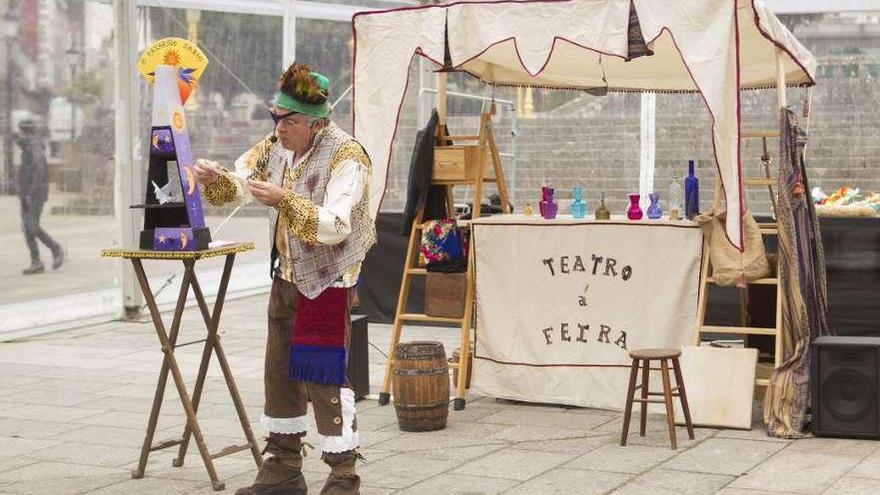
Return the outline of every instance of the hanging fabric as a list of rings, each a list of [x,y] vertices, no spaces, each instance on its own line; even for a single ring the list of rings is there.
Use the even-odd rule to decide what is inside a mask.
[[[786,107],[781,114],[780,162],[778,184],[779,196],[778,213],[779,235],[779,282],[781,286],[782,307],[781,326],[782,362],[771,377],[764,402],[764,421],[771,436],[786,438],[799,438],[806,423],[806,411],[810,401],[810,344],[817,336],[833,334],[829,324],[827,297],[825,260],[815,208],[809,195],[809,188],[803,157],[806,134],[798,125],[796,114]]]

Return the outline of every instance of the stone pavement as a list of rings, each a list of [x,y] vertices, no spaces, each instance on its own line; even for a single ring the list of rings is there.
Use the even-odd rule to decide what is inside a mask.
[[[693,442],[679,429],[679,451],[669,450],[662,417],[649,417],[648,436],[630,435],[629,447],[617,446],[623,416],[618,412],[521,404],[471,396],[464,411],[450,411],[447,429],[426,433],[404,433],[398,429],[393,406],[380,407],[371,398],[358,403],[362,451],[368,461],[360,466],[364,494],[398,493],[625,494],[688,494],[765,495],[789,493],[828,494],[880,494],[880,442],[809,438],[793,442],[768,438],[757,423],[752,432],[698,428]],[[152,454],[145,479],[132,480],[129,473],[136,463],[162,358],[151,323],[112,322],[0,344],[0,494],[68,495],[79,494],[214,494],[193,442],[183,468],[171,468],[172,449]],[[224,345],[257,435],[263,434],[258,423],[262,400],[262,354],[264,346],[266,294],[227,302],[221,326]],[[199,415],[211,451],[240,442],[243,438],[217,365],[212,365]],[[256,468],[247,451],[218,460],[217,467],[229,493],[251,481]],[[382,380],[384,357],[378,349],[387,349],[390,333],[389,325],[370,325],[370,371],[374,394]],[[171,438],[181,433],[184,417],[173,386],[169,384],[156,439]],[[444,341],[448,352],[455,346],[456,330],[414,328],[405,330],[405,340],[429,338]],[[328,471],[314,452],[304,463],[312,494],[317,494]],[[201,351],[198,345],[177,350],[185,376],[193,378]],[[188,309],[181,341],[191,340],[200,336],[198,312]]]

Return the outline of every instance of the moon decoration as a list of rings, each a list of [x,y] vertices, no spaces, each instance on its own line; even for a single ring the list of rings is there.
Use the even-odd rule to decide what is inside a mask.
[[[185,250],[188,243],[188,238],[185,231],[181,230],[180,233],[181,250]]]
[[[195,190],[196,183],[194,179],[194,175],[191,167],[185,166],[181,168],[183,168],[187,183],[187,195],[189,196],[193,194]]]
[[[174,109],[172,112],[172,124],[177,131],[182,133],[185,128],[185,119],[181,110],[179,109]]]

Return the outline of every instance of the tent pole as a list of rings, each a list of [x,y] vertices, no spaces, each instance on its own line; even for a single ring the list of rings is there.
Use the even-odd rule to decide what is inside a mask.
[[[447,119],[447,73],[441,71],[438,75],[438,99],[437,104],[439,120],[438,126],[441,130],[445,126]]]
[[[136,76],[138,16],[136,3],[122,0],[113,0],[114,22],[114,48],[116,57],[114,131],[114,149],[115,157],[114,188],[115,214],[121,246],[137,246],[143,218],[137,210],[130,209],[129,205],[141,199],[144,189],[141,174],[144,167],[135,159],[137,155],[139,116],[139,88]],[[139,317],[143,300],[132,267],[127,263],[119,263],[123,307],[120,316],[126,319]]]
[[[655,168],[656,146],[656,93],[644,92],[641,95],[640,130],[640,173],[639,178],[640,204],[644,210],[650,205],[648,194],[655,191]]]
[[[787,103],[786,100],[786,81],[784,57],[785,55],[783,51],[777,48],[776,53],[777,85],[777,96],[778,108],[781,109],[785,107]]]
[[[423,125],[427,120],[425,117],[425,107],[423,95],[424,95],[425,83],[425,74],[426,70],[424,57],[418,57],[419,91],[417,101],[417,113],[418,119],[417,123],[419,126]]]
[[[288,0],[284,2],[284,12],[282,18],[282,61],[281,72],[285,71],[296,59],[296,41],[297,0]]]

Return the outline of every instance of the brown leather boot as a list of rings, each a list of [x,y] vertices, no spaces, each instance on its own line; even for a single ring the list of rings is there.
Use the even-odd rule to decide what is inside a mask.
[[[322,460],[331,467],[331,472],[326,481],[319,495],[359,495],[360,478],[355,472],[355,462],[361,456],[354,450],[344,452],[338,453],[322,453]]]
[[[288,435],[271,434],[266,447],[263,452],[273,454],[269,458],[264,460],[257,474],[254,484],[248,487],[241,488],[235,491],[235,495],[306,495],[308,490],[302,471],[302,446],[301,439],[304,434]]]

